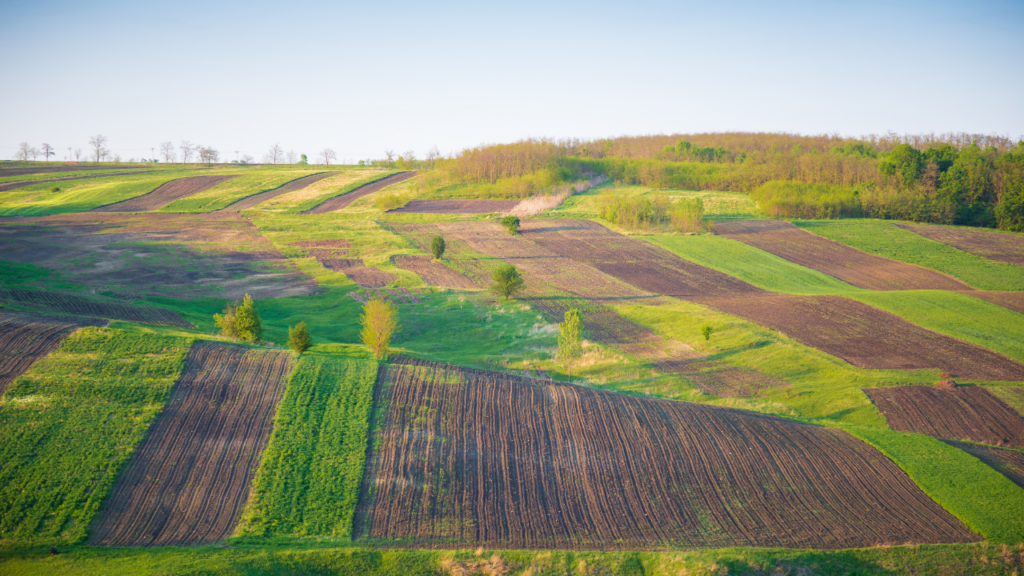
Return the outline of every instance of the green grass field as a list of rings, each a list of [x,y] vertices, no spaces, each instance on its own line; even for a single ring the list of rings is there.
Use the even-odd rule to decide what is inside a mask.
[[[570,197],[559,207],[545,212],[545,217],[558,218],[573,218],[598,220],[600,215],[601,201],[601,194],[613,194],[618,197],[626,197],[631,198],[658,195],[665,197],[671,202],[681,199],[699,198],[703,201],[706,219],[711,221],[724,220],[733,220],[764,219],[748,196],[742,193],[711,191],[691,191],[671,189],[665,190],[657,190],[643,186],[606,183]]]
[[[288,169],[265,169],[255,171],[247,169],[239,177],[228,180],[201,192],[175,201],[162,208],[159,212],[172,213],[198,213],[215,211],[224,208],[237,201],[256,194],[279,187],[291,181],[318,172],[313,168],[302,169],[292,167]]]

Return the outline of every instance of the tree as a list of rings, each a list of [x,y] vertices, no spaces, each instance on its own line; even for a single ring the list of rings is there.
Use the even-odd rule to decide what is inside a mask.
[[[301,354],[310,348],[311,342],[311,337],[304,320],[294,327],[289,327],[289,335],[288,346],[297,354]]]
[[[509,215],[502,218],[500,222],[502,226],[506,228],[510,234],[514,235],[518,234],[518,229],[520,225],[520,221],[519,216]]]
[[[15,155],[15,160],[24,161],[28,161],[31,154],[32,148],[28,142],[21,142]]]
[[[428,167],[433,168],[434,164],[441,156],[440,151],[435,144],[426,154],[426,158],[425,159]]]
[[[201,162],[211,164],[219,159],[219,152],[211,147],[201,146],[197,145],[197,151]]]
[[[172,142],[167,141],[160,144],[160,149],[166,163],[170,163],[176,159],[175,148]]]
[[[319,154],[325,165],[329,165],[330,161],[337,158],[336,154],[333,150],[329,148],[324,148]]]
[[[308,163],[308,159],[306,154],[301,154],[300,161],[299,163],[302,165],[307,165]]]
[[[227,337],[237,339],[238,335],[236,327],[236,305],[229,302],[226,306],[223,314],[214,314],[214,321],[216,326],[221,329],[221,334]]]
[[[243,164],[249,164],[253,163],[255,159],[250,155],[243,155],[241,158],[240,163]]]
[[[47,143],[43,143],[41,146],[41,152],[45,157],[48,162],[49,156],[54,155],[54,149],[51,145]]]
[[[30,153],[32,157],[32,160],[35,161],[40,153],[39,149],[33,147],[30,149]]]
[[[82,151],[79,147],[74,150],[74,154],[76,162],[79,161],[82,153]]]
[[[108,152],[104,146],[108,139],[102,135],[96,135],[90,139],[89,144],[93,149],[95,157],[95,161],[98,163]]]
[[[446,248],[446,244],[444,238],[440,236],[434,236],[431,242],[430,249],[433,256],[435,260],[440,260],[444,253]]]
[[[190,156],[193,154],[194,150],[193,145],[188,141],[182,141],[179,147],[182,153],[183,157],[183,163],[188,164]]]
[[[262,325],[260,316],[253,300],[249,294],[246,294],[242,304],[235,309],[235,326],[238,338],[244,341],[255,342],[260,342],[263,332]]]
[[[576,309],[571,309],[565,312],[563,323],[559,324],[558,353],[558,358],[566,364],[569,383],[571,383],[571,376],[572,364],[582,353],[582,328],[583,324],[582,315],[580,311]]]
[[[296,163],[298,158],[294,150],[289,150],[286,155],[287,159],[286,162],[291,165]]]
[[[391,338],[399,329],[397,310],[391,302],[375,296],[364,304],[363,311],[361,318],[362,330],[360,335],[363,342],[371,351],[378,361],[385,360],[389,354],[389,349]]]
[[[275,143],[268,151],[265,155],[263,159],[264,163],[268,163],[276,165],[283,159],[284,152],[280,145]]]
[[[518,293],[525,289],[525,283],[519,270],[513,264],[503,264],[493,271],[492,276],[493,283],[490,290],[497,295],[504,297],[506,301]]]
[[[386,164],[389,168],[393,166],[394,158],[395,155],[393,150],[389,149],[386,149],[385,152]]]
[[[701,330],[701,334],[704,336],[706,341],[710,340],[710,338],[714,331],[713,327],[709,325],[704,325]]]

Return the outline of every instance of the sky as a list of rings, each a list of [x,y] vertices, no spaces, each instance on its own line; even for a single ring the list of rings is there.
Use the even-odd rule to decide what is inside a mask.
[[[20,142],[52,144],[62,160],[69,148],[87,150],[90,136],[102,134],[121,159],[149,157],[160,142],[185,140],[216,148],[226,161],[247,153],[259,160],[273,143],[314,158],[324,148],[332,148],[341,160],[382,158],[386,149],[423,156],[434,145],[445,155],[479,145],[533,137],[576,138],[728,131],[865,134],[968,132],[1024,138],[1024,1],[1008,1],[618,2],[392,2],[385,5],[371,2],[71,2],[2,0],[0,10],[0,159],[12,159]]]

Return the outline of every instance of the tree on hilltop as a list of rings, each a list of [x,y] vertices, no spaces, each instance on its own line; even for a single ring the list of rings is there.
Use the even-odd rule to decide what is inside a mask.
[[[167,141],[160,144],[161,153],[164,157],[165,163],[170,163],[176,159],[175,148],[172,142]]]
[[[275,143],[268,151],[263,158],[263,162],[276,165],[284,159],[284,152],[279,144]]]
[[[319,154],[320,159],[323,160],[324,164],[329,166],[330,161],[335,160],[337,157],[336,153],[330,148],[324,148]]]
[[[49,157],[54,154],[54,149],[51,145],[47,143],[43,143],[41,146],[41,152],[44,156],[46,161],[48,161]]]
[[[525,283],[519,270],[513,264],[504,264],[495,269],[492,274],[493,285],[490,288],[491,292],[503,297],[507,301],[512,297],[525,289]]]
[[[95,162],[99,163],[103,157],[104,157],[110,152],[104,148],[107,141],[106,137],[102,135],[97,135],[90,138],[89,144],[93,148],[93,152],[95,157]]]

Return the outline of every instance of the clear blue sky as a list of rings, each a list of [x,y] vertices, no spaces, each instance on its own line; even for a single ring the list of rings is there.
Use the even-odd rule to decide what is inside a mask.
[[[19,141],[85,149],[90,135],[101,133],[124,159],[143,156],[162,141],[184,139],[215,147],[229,160],[237,149],[259,159],[272,143],[311,155],[328,146],[346,160],[381,156],[385,148],[422,154],[433,144],[446,153],[485,143],[512,141],[527,137],[599,137],[615,135],[740,130],[846,134],[959,131],[1024,136],[1024,1],[901,2],[570,2],[442,3],[126,2],[5,2],[0,6],[0,158],[11,158]]]

